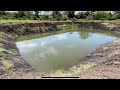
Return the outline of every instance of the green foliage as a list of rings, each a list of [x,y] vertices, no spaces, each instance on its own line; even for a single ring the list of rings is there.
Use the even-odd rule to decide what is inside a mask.
[[[5,49],[0,47],[0,52],[1,52],[5,51]]]
[[[114,11],[114,13],[117,19],[120,19],[120,11]]]
[[[81,19],[86,18],[86,17],[83,12],[79,12],[76,16],[77,19]]]
[[[87,17],[90,13],[88,12],[79,12],[76,16],[77,19],[86,19]]]
[[[87,20],[91,21],[89,20],[113,20],[120,19],[120,11],[108,11],[110,12],[106,11],[86,11],[80,12],[76,14],[75,15],[75,11],[51,11],[53,12],[49,15],[50,14],[45,15],[47,14],[41,14],[40,15],[41,11],[17,11],[13,13],[12,13],[5,11],[0,11],[0,21],[3,20],[59,20],[57,21],[61,20],[64,21],[68,20],[77,21],[79,19],[83,19],[87,21]],[[50,11],[46,11],[44,12],[48,12]]]
[[[53,16],[49,16],[49,20],[53,20]]]
[[[93,20],[93,16],[91,15],[89,15],[85,18],[88,20]]]
[[[40,18],[40,20],[49,20],[49,15],[41,15]]]
[[[6,60],[2,60],[3,66],[4,64],[5,69],[8,69],[12,68],[13,65],[10,61]]]
[[[104,11],[96,11],[92,13],[93,19],[96,20],[101,20],[108,19],[106,18],[110,15]]]
[[[62,14],[58,11],[53,11],[52,13],[52,17],[56,20],[61,20]]]
[[[74,18],[75,16],[75,11],[68,11],[68,17],[70,18]]]
[[[109,16],[108,19],[109,20],[116,20],[117,18],[114,14],[113,16]]]
[[[62,18],[63,21],[67,21],[68,19],[67,15],[63,15]]]
[[[33,19],[33,15],[32,12],[28,11],[18,11],[18,12],[14,14],[14,17],[19,19],[20,20]]]

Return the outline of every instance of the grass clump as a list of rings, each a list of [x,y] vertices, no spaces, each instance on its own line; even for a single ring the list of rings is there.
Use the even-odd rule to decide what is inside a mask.
[[[10,61],[6,60],[2,60],[2,64],[4,65],[5,69],[8,69],[12,68],[13,65]]]
[[[4,48],[0,47],[0,52],[6,51]]]

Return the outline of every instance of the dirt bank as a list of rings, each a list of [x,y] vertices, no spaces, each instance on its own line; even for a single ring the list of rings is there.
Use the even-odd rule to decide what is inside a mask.
[[[94,52],[82,59],[84,60],[83,63],[90,62],[95,63],[96,65],[95,67],[88,70],[86,70],[82,72],[79,73],[80,78],[101,78],[105,79],[105,78],[107,79],[112,78],[116,79],[114,78],[119,78],[120,80],[120,39],[114,41],[101,46]]]
[[[120,24],[113,23],[109,23],[91,22],[45,22],[41,23],[12,23],[0,25],[0,75],[1,73],[0,78],[41,78],[41,76],[45,76],[33,70],[31,66],[26,63],[20,55],[18,50],[15,44],[14,38],[18,36],[18,35],[22,35],[38,33],[42,33],[56,30],[67,29],[71,28],[70,26],[73,24],[75,24],[79,26],[79,27],[83,27],[90,28],[107,30],[112,31],[118,33],[120,33]],[[101,46],[94,52],[84,58],[83,59],[81,63],[86,64],[86,63],[90,63],[94,64],[94,67],[85,69],[85,70],[80,71],[82,70],[77,69],[77,73],[70,74],[73,76],[78,76],[81,78],[120,78],[120,73],[119,75],[120,67],[120,39],[119,39]],[[78,67],[79,69],[79,64]]]
[[[11,35],[7,34],[3,33],[5,32],[0,32],[0,75],[2,75],[8,72],[9,72],[10,69],[15,71],[19,71],[20,70],[24,71],[31,68],[31,66],[26,63],[20,55],[18,48],[16,46],[14,39]]]

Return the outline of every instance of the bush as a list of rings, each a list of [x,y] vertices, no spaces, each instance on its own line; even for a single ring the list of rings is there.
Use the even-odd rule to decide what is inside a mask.
[[[49,15],[41,15],[40,18],[40,20],[48,20],[49,19]]]
[[[76,19],[78,18],[73,17],[75,18],[71,19],[73,22],[78,20]]]
[[[49,16],[49,20],[53,20],[53,17],[51,16]]]
[[[62,18],[63,21],[67,21],[68,20],[68,16],[67,15],[63,15]]]
[[[83,12],[79,12],[76,16],[77,19],[86,19],[87,15]]]
[[[109,17],[108,13],[107,13],[104,11],[96,11],[92,13],[93,19],[96,20],[102,20],[107,19],[108,15]]]
[[[93,18],[92,14],[91,16],[90,14],[89,17],[88,15],[86,19],[88,20],[92,20]]]
[[[116,20],[116,16],[110,16],[112,17],[108,17],[108,20]]]

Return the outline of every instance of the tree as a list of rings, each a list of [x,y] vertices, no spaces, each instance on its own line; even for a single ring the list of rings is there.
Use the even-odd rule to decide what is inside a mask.
[[[69,18],[73,18],[75,15],[75,11],[68,11],[68,16]]]
[[[61,15],[60,11],[52,11],[52,17],[57,20],[60,20],[62,15]]]
[[[0,15],[6,15],[6,12],[4,11],[0,11]]]
[[[39,17],[39,11],[34,11],[35,13],[35,19],[38,19]]]
[[[100,20],[107,19],[108,15],[109,14],[104,11],[94,11],[96,12],[92,12],[93,19],[98,20]]]
[[[4,11],[0,11],[0,19],[6,19],[6,12]]]
[[[33,12],[31,11],[26,11],[25,14],[26,18],[29,19],[33,19]]]
[[[25,11],[17,11],[17,13],[15,13],[15,18],[17,18],[21,19],[25,18],[26,14],[25,15]]]
[[[63,14],[68,16],[68,11],[64,11]]]
[[[76,18],[79,19],[84,19],[88,16],[83,12],[78,12],[80,13],[76,14]]]
[[[117,19],[120,19],[120,11],[114,11],[115,14]]]

